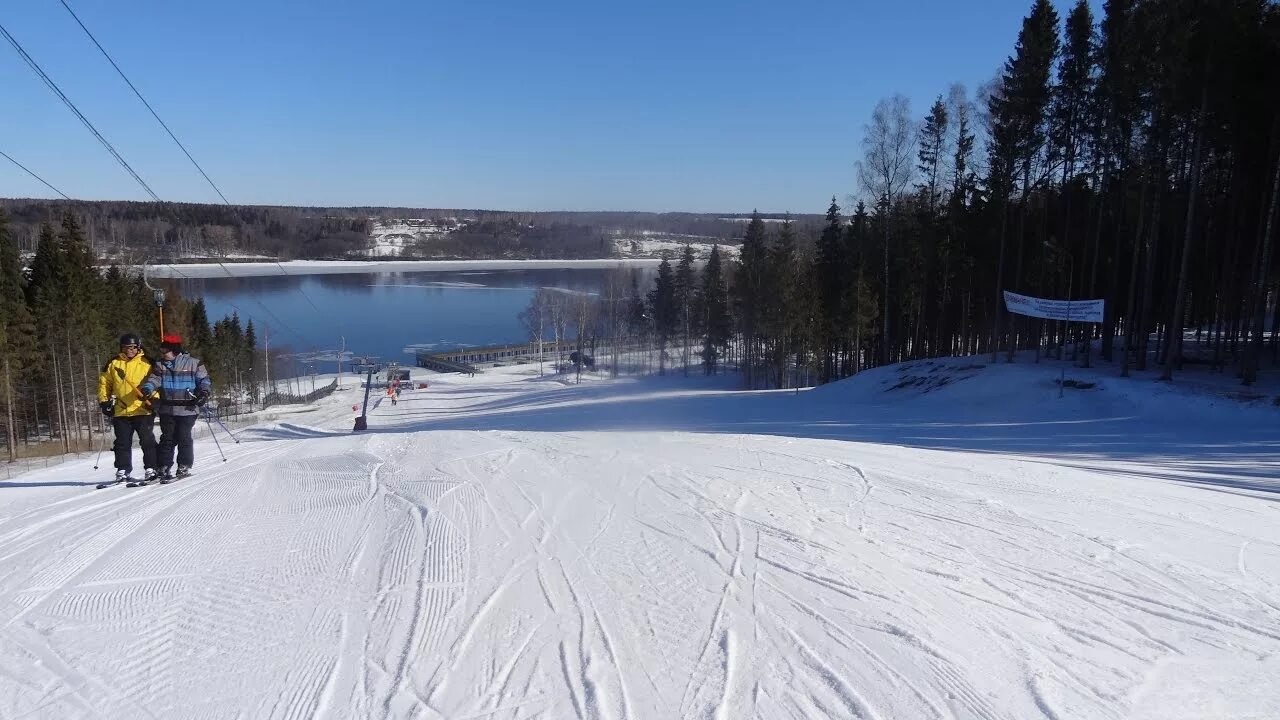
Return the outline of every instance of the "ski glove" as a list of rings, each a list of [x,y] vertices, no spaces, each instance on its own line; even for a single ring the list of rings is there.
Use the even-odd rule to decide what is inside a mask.
[[[99,403],[100,408],[105,417],[109,419],[113,417],[114,411],[114,401],[109,400]]]
[[[202,407],[210,400],[210,390],[201,388],[195,392],[195,404]]]
[[[154,386],[150,383],[144,383],[140,388],[141,392],[144,397],[150,397],[155,391]]]

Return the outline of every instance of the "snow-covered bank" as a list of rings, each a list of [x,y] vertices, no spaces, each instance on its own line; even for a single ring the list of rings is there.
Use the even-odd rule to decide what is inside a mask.
[[[430,388],[405,392],[396,406],[379,396],[365,435],[350,434],[355,385],[307,413],[245,430],[223,465],[208,440],[198,441],[198,476],[170,486],[94,491],[88,459],[0,486],[0,717],[793,718],[1273,718],[1280,710],[1280,473],[1279,409],[1135,381],[1105,382],[1057,401],[1054,365],[991,366],[965,358],[885,368],[813,391],[732,392],[732,378],[599,379],[572,386],[519,366],[467,377],[429,375]]]
[[[314,261],[302,260],[279,262],[164,264],[147,265],[150,277],[192,278],[273,276],[282,275],[346,274],[368,272],[398,272],[403,273],[487,270],[578,269],[605,269],[621,266],[655,267],[661,261],[654,259],[639,259],[606,258],[582,260],[565,259],[553,260],[468,260],[446,261],[381,260],[361,261]]]

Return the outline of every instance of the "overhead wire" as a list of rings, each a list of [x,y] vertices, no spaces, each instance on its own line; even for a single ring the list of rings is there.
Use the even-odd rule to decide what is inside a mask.
[[[65,0],[60,0],[62,5],[147,109],[164,130],[206,181],[226,204],[231,205],[223,193],[166,123],[162,120],[156,111],[141,93],[111,56]]]
[[[195,159],[186,147],[129,78],[119,65],[65,0],[59,1],[103,56],[111,65],[157,122],[180,149],[195,168],[226,205],[235,213],[235,208],[217,185]],[[297,290],[317,314],[323,312],[300,285]],[[215,261],[229,277],[236,277],[219,261]],[[277,265],[283,274],[290,275],[277,260]],[[255,298],[255,302],[266,310],[268,308]],[[277,316],[275,321],[280,322]]]
[[[307,339],[297,331],[285,323],[258,298],[255,291],[251,290],[251,296],[254,302],[268,315],[278,328],[282,329],[303,343],[307,344]],[[200,278],[194,278],[184,273],[174,264],[166,263],[162,267],[167,267],[184,279],[189,280],[196,280]],[[252,314],[230,301],[225,301],[227,305],[231,307],[252,321]],[[233,279],[238,279],[219,261],[218,265]]]
[[[286,324],[273,313],[258,299],[255,291],[251,291],[254,302],[277,323],[277,327],[284,330],[300,340],[303,345],[307,344],[306,338]],[[233,308],[240,315],[247,318],[252,323],[253,315],[231,301],[225,301],[227,305]],[[174,264],[167,263],[161,265],[167,267],[183,279],[190,280],[197,280],[178,269]],[[263,322],[259,324],[268,334],[272,326],[267,323]],[[230,274],[226,267],[218,263],[234,280],[235,276]]]
[[[103,146],[154,201],[161,202],[160,198],[115,148],[69,98],[44,70],[13,36],[1,22],[0,32],[29,67],[45,84],[72,112]]]
[[[321,312],[318,306],[313,302],[309,296],[301,286],[301,283],[296,289],[307,301],[317,313]],[[285,276],[292,277],[280,262],[277,260],[275,263],[277,266]]]
[[[71,200],[71,198],[30,169],[3,151],[0,151],[0,155],[41,183],[65,199]]]
[[[163,202],[157,194],[81,111],[7,29],[0,23],[0,32],[28,66],[68,108],[154,201]],[[159,115],[65,0],[59,1],[165,131],[228,207],[235,209],[225,195],[204,170]],[[257,298],[255,293],[254,300],[279,326],[305,343],[305,338],[284,323]],[[11,157],[6,154],[6,158],[64,198],[70,198]],[[318,306],[300,286],[298,291],[317,313],[321,312]],[[222,262],[214,260],[228,277],[235,278]],[[277,265],[284,274],[289,275],[277,261]],[[174,268],[180,275],[187,276]]]

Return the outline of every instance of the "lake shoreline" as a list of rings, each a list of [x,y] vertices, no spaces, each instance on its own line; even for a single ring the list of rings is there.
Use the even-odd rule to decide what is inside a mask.
[[[379,272],[415,273],[489,270],[580,269],[607,269],[615,267],[656,267],[661,260],[652,258],[599,258],[601,259],[459,260],[437,261],[429,260],[312,261],[306,260],[271,262],[247,262],[168,264],[148,264],[146,268],[147,276],[155,278],[185,278],[254,277],[298,275],[347,274]]]

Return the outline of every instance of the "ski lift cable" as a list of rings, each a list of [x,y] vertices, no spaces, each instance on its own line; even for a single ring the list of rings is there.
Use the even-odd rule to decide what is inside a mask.
[[[1,22],[0,32],[28,66],[67,107],[135,180],[154,201],[163,202],[160,198],[114,147],[79,109],[7,29]],[[305,339],[281,320],[255,297],[255,301],[280,326],[305,344]],[[6,158],[63,196],[67,196],[51,186],[15,160],[6,154]],[[144,284],[153,291],[157,290],[147,280],[144,264]],[[229,277],[236,277],[219,261],[217,263]],[[308,296],[307,301],[315,306]]]
[[[226,204],[230,205],[225,195],[194,158],[188,150],[131,81],[111,56],[65,0],[60,0],[62,5],[152,115],[206,181]]]
[[[235,209],[226,196],[195,159],[184,145],[147,100],[70,6],[66,0],[58,0],[133,92],[159,124],[225,204],[234,211]],[[302,287],[296,289],[317,313],[322,312]],[[235,277],[219,262],[219,264],[229,277]],[[289,274],[277,260],[277,265],[285,275]]]
[[[133,92],[177,146],[179,147],[187,158],[228,207],[234,208],[226,196],[195,159],[184,145],[147,100],[70,6],[66,0],[58,0]],[[317,313],[321,312],[316,304],[300,286],[298,291]],[[289,274],[277,261],[278,266],[284,274]]]
[[[305,344],[307,339],[284,322],[266,307],[257,296],[255,291],[251,291],[251,296],[253,300],[266,314],[270,316],[276,327],[283,330]],[[248,319],[253,321],[253,314],[245,310],[234,303],[226,300],[226,304]],[[182,272],[174,264],[162,264],[184,279],[191,280],[197,279]],[[264,324],[268,329],[272,326]]]
[[[115,148],[74,104],[61,89],[0,22],[0,32],[28,66],[44,83],[68,108],[154,201],[161,202],[159,197]]]
[[[235,209],[226,196],[214,182],[160,116],[84,23],[65,0],[59,0],[62,5],[142,103],[206,181],[214,190],[225,204],[232,209],[234,214]],[[306,293],[298,288],[308,302],[317,312],[321,311]],[[217,263],[229,277],[235,277],[219,260]],[[146,267],[144,263],[144,282],[146,282]],[[148,287],[157,292],[148,282]]]
[[[155,202],[164,202],[96,127],[79,109],[35,60],[22,46],[1,22],[0,32],[28,66],[82,123]],[[70,8],[64,1],[63,4],[121,75],[183,151],[229,207],[234,208],[217,187],[208,177],[137,90]],[[259,301],[258,304],[282,327],[303,339],[300,335],[290,329]],[[299,291],[319,313],[318,307],[300,287]],[[218,264],[229,277],[235,277],[219,260]],[[8,158],[34,176],[29,169]],[[67,196],[54,188],[60,195]],[[53,187],[41,179],[48,187]]]
[[[71,200],[71,198],[21,163],[3,151],[0,151],[0,155],[35,179],[66,200]]]
[[[301,334],[294,330],[284,322],[261,301],[256,290],[250,287],[250,295],[253,300],[278,326],[291,334],[305,345],[307,340]],[[215,261],[228,277],[235,279],[237,277],[220,261]],[[240,309],[233,304],[227,303],[238,310]]]
[[[307,301],[317,313],[322,313],[320,309],[312,300],[302,287],[300,284],[297,290]],[[286,276],[292,277],[278,260],[275,263],[282,273]]]

